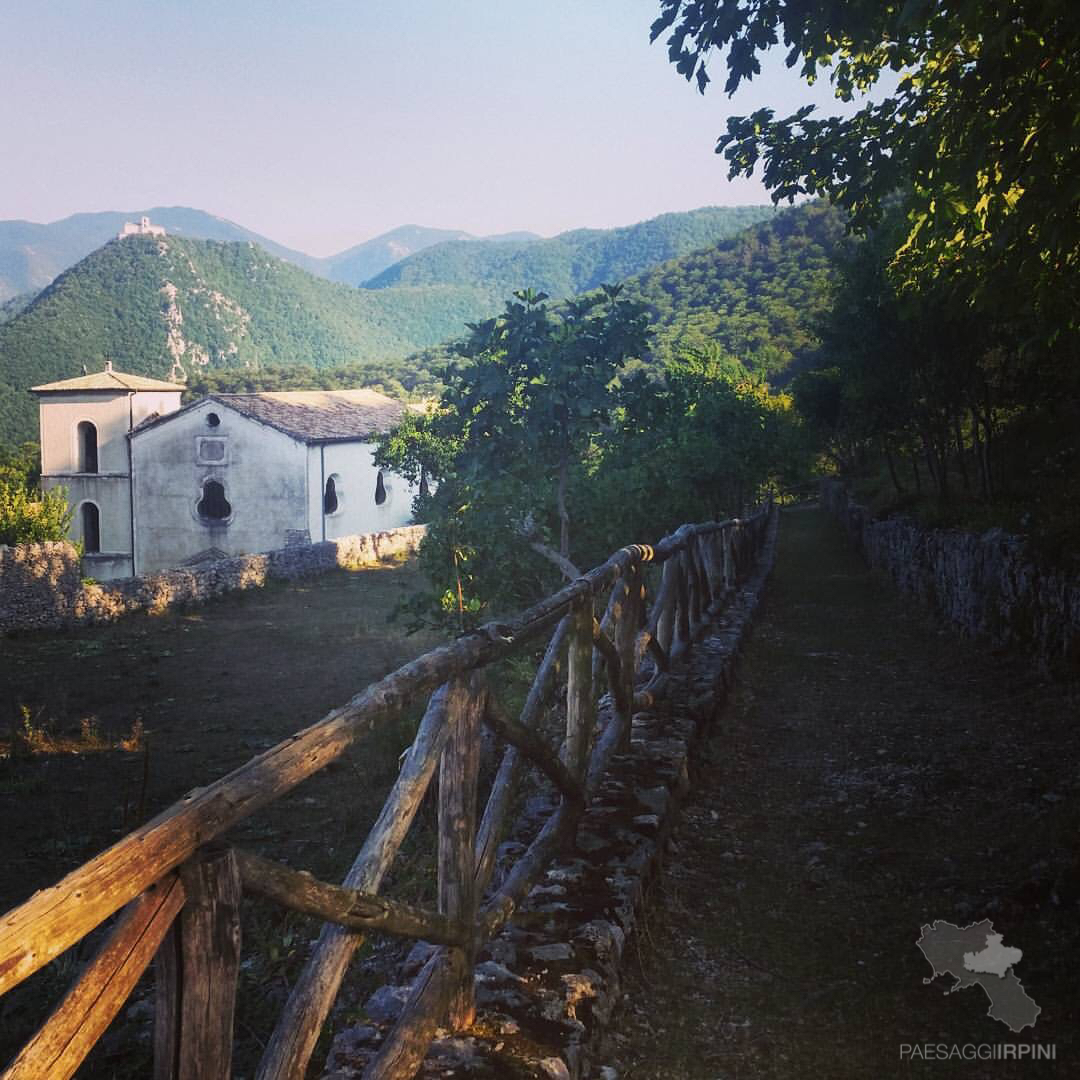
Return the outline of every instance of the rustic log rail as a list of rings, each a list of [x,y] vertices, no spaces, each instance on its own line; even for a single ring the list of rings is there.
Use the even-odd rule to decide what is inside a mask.
[[[434,946],[398,1021],[364,1075],[370,1080],[413,1076],[439,1026],[467,1027],[474,1014],[472,966],[476,951],[511,919],[517,906],[569,838],[614,753],[629,744],[633,711],[661,686],[673,660],[688,648],[701,627],[725,604],[758,557],[772,509],[770,505],[743,519],[684,526],[654,546],[630,545],[508,623],[493,623],[404,665],[322,719],[203,789],[197,789],[104,852],[0,918],[0,996],[124,909],[95,956],[45,1023],[4,1071],[0,1079],[72,1076],[156,955],[154,1080],[223,1080],[231,1075],[232,1023],[240,952],[239,907],[245,890],[326,921],[263,1055],[258,1080],[283,1080],[303,1076],[353,953],[368,930],[425,940]],[[351,744],[425,694],[431,699],[385,804],[342,885],[327,883],[262,857],[221,846],[222,833],[338,758]],[[439,772],[438,911],[425,910],[376,895],[438,768]],[[561,798],[554,813],[493,892],[495,854],[511,808],[517,779],[526,762],[553,786]],[[509,717],[484,679],[484,666],[534,644],[547,633],[548,644],[519,717]],[[479,725],[488,726],[508,744],[478,824],[477,798]],[[549,745],[536,726],[555,693],[565,652],[565,734],[561,747]],[[650,605],[645,582],[650,564],[663,565],[659,585]],[[611,707],[597,710],[601,688]]]

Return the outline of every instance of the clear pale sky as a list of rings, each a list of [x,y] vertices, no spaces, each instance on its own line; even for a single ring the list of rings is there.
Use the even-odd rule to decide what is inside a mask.
[[[548,235],[570,228],[623,225],[674,210],[769,201],[758,182],[727,182],[724,161],[712,151],[727,117],[768,104],[783,115],[811,99],[836,112],[827,84],[808,89],[776,59],[752,85],[728,100],[717,65],[711,90],[702,97],[668,63],[664,43],[648,44],[649,25],[660,9],[657,0],[306,0],[0,0],[0,217],[50,221],[81,211],[187,204],[230,219],[285,244],[319,256],[336,252],[401,224],[414,223],[486,234],[525,229]]]

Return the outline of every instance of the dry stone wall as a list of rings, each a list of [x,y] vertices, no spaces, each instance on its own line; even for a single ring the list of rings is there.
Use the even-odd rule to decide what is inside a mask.
[[[157,613],[174,606],[197,604],[230,591],[260,586],[272,579],[293,579],[323,573],[338,567],[352,569],[375,564],[382,560],[415,552],[426,528],[418,525],[311,544],[295,545],[266,553],[223,558],[194,567],[176,569],[101,584],[82,581],[79,553],[66,541],[0,547],[0,632],[62,629],[82,625],[109,622],[125,614],[140,611]]]
[[[1075,673],[1080,664],[1080,576],[1062,570],[1039,566],[1025,541],[996,528],[980,535],[960,530],[929,530],[904,517],[875,520],[866,508],[852,501],[842,482],[829,480],[822,483],[822,502],[841,522],[870,567],[886,572],[902,591],[917,598],[959,628],[963,635],[1027,651],[1046,669]]]

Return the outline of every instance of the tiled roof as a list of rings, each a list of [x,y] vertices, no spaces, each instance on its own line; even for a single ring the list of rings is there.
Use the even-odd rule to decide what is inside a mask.
[[[41,393],[83,391],[182,391],[185,385],[115,371],[107,370],[70,379],[34,386],[31,391]]]
[[[352,439],[386,432],[398,424],[405,410],[401,403],[370,389],[272,392],[245,394],[213,394],[212,398],[250,418],[268,425],[304,442],[317,442]]]

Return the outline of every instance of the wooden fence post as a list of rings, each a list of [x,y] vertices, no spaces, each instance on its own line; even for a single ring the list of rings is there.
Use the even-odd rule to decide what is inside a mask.
[[[631,566],[621,580],[622,593],[615,608],[615,630],[614,641],[620,660],[620,677],[622,685],[622,699],[625,703],[625,715],[616,715],[621,728],[617,748],[620,752],[630,748],[636,664],[635,648],[639,624],[641,576],[637,567]]]
[[[128,905],[95,956],[40,1030],[26,1045],[3,1073],[4,1080],[66,1080],[73,1075],[123,1005],[164,938],[184,901],[184,888],[175,873],[170,873],[166,878],[152,886]]]
[[[656,629],[657,642],[666,656],[670,658],[674,641],[675,609],[677,605],[677,556],[671,556],[663,565],[663,574],[661,586],[656,602],[660,607]]]
[[[688,538],[685,553],[687,564],[687,574],[690,593],[690,617],[692,634],[696,635],[704,620],[704,614],[708,606],[708,598],[705,591],[707,586],[700,560],[697,537],[692,535]]]
[[[714,534],[710,533],[698,535],[697,542],[697,550],[699,570],[702,581],[703,591],[703,611],[707,617],[718,597],[718,592],[713,558]]]
[[[356,947],[363,941],[363,935],[334,924],[325,924],[295,984],[259,1064],[255,1080],[282,1080],[304,1074]],[[372,893],[376,893],[418,811],[446,740],[445,716],[447,687],[443,685],[432,695],[412,745],[378,817],[344,880],[344,886]]]
[[[675,564],[676,603],[675,622],[675,633],[673,647],[677,641],[676,652],[682,652],[691,645],[693,632],[690,615],[690,573],[688,553],[685,549],[673,556],[672,560]]]
[[[459,676],[449,683],[447,707],[448,740],[442,754],[439,777],[438,865],[439,911],[452,920],[475,928],[477,903],[475,873],[477,782],[479,769],[480,729],[485,704],[483,692],[478,692],[477,680]],[[475,938],[468,948],[448,948],[453,984],[447,1024],[455,1030],[467,1027],[475,1016],[473,972],[475,960]]]
[[[568,656],[566,751],[565,764],[572,775],[580,781],[584,781],[595,717],[592,687],[593,624],[594,620],[592,599],[589,595],[573,611]]]
[[[158,953],[157,988],[154,1045],[154,1080],[230,1080],[233,1043],[233,1020],[240,955],[240,913],[241,887],[235,859],[231,850],[200,853],[179,868],[187,901]]]
[[[516,747],[510,746],[506,751],[495,778],[478,830],[476,850],[476,886],[478,895],[482,895],[489,883],[494,872],[496,855],[506,817],[510,809],[522,765],[522,757]],[[559,668],[561,650],[570,628],[570,615],[561,620],[549,641],[535,678],[529,690],[519,718],[519,723],[530,729],[535,726],[547,702],[555,676]]]

